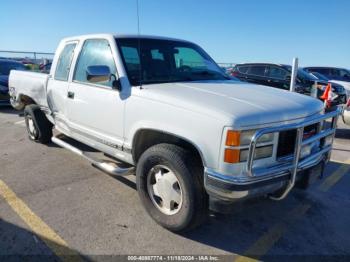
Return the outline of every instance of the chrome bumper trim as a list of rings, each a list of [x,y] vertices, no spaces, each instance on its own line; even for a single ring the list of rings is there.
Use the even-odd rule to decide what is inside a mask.
[[[273,167],[275,169],[271,169],[270,172],[260,176],[255,177],[243,176],[234,176],[224,175],[217,172],[209,168],[205,168],[205,176],[229,184],[233,184],[238,186],[242,186],[249,185],[265,181],[272,180],[279,177],[285,176],[290,174],[289,168],[293,165],[289,164],[284,164]],[[330,146],[302,161],[300,163],[299,167],[297,171],[302,171],[307,169],[318,164],[325,159],[324,154],[330,151],[331,147]]]
[[[294,186],[296,178],[298,172],[302,171],[317,165],[322,161],[326,162],[328,155],[332,148],[332,145],[323,146],[320,150],[303,159],[300,159],[301,150],[303,146],[319,141],[323,138],[330,136],[334,137],[338,117],[341,113],[341,108],[337,108],[337,110],[318,116],[314,117],[309,120],[300,123],[281,125],[280,126],[264,128],[257,131],[251,140],[247,163],[247,173],[242,176],[231,176],[218,173],[211,169],[205,168],[205,174],[206,182],[208,178],[228,184],[240,186],[244,186],[262,182],[270,180],[272,182],[278,178],[289,175],[287,186],[282,194],[278,197],[272,198],[275,200],[280,200],[285,198]],[[254,159],[255,151],[258,139],[262,136],[269,133],[275,133],[295,129],[297,129],[297,133],[295,141],[294,153],[290,158],[286,159],[271,167],[254,167]],[[332,124],[330,128],[323,130],[318,129],[318,133],[310,138],[303,140],[304,127],[324,121],[328,119],[332,119]]]
[[[341,113],[341,109],[339,106],[336,110],[322,115],[320,116],[316,116],[309,120],[300,123],[283,125],[275,127],[265,128],[258,130],[252,138],[251,140],[248,157],[247,164],[247,172],[249,176],[255,176],[259,175],[253,167],[254,165],[254,159],[255,151],[258,139],[265,134],[278,132],[296,129],[297,133],[295,141],[294,151],[292,165],[288,168],[291,175],[288,185],[283,193],[278,197],[274,197],[273,200],[281,200],[285,198],[293,187],[295,183],[295,179],[299,168],[300,157],[300,153],[303,146],[311,143],[325,137],[330,135],[334,136],[335,132],[336,125],[338,117]],[[318,134],[310,138],[303,141],[304,127],[317,123],[318,123],[331,118],[332,120],[332,125],[330,129],[326,130],[320,130]]]

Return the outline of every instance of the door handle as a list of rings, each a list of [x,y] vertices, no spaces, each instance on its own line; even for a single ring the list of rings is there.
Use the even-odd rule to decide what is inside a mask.
[[[74,94],[75,96],[74,92],[68,91],[67,97],[71,99],[74,99]]]

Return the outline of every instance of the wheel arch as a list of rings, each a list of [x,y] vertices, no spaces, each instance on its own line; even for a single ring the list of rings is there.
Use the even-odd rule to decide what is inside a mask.
[[[22,110],[26,107],[25,106],[32,104],[37,104],[35,100],[29,96],[22,94],[18,94],[17,98],[15,100],[11,99],[11,105],[17,110]]]
[[[143,128],[136,131],[132,141],[132,152],[133,162],[137,163],[142,153],[152,146],[163,143],[175,144],[193,152],[195,157],[200,161],[203,167],[206,165],[205,159],[203,154],[200,148],[192,141],[188,139],[170,132],[165,131],[156,129],[147,128]]]

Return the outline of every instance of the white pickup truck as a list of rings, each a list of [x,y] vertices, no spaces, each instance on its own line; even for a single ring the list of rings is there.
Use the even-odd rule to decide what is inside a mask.
[[[114,175],[125,175],[136,174],[137,189],[142,203],[149,214],[158,223],[172,231],[180,231],[194,227],[204,220],[209,209],[222,211],[237,200],[266,195],[275,200],[283,199],[295,185],[305,187],[311,179],[322,174],[323,166],[329,159],[339,110],[324,114],[322,102],[306,96],[281,90],[235,81],[226,76],[209,55],[197,45],[187,41],[160,37],[140,36],[118,36],[102,34],[66,38],[61,41],[54,57],[50,74],[15,71],[10,73],[9,85],[12,106],[21,111],[23,107],[29,139],[43,143],[52,142],[82,156],[104,171]],[[109,161],[94,158],[65,139],[61,135],[77,140],[109,156]],[[58,134],[53,137],[53,127]]]

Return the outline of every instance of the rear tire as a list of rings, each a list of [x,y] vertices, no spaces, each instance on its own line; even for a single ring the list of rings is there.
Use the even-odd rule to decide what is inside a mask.
[[[51,142],[52,134],[52,129],[53,125],[52,124],[46,117],[44,113],[43,113],[38,105],[27,105],[24,110],[24,112],[25,122],[28,134],[30,140],[44,144]]]
[[[169,144],[158,144],[148,149],[143,153],[138,162],[136,172],[138,193],[144,207],[151,217],[160,225],[172,231],[177,232],[192,229],[200,224],[206,219],[208,212],[208,196],[205,191],[203,180],[203,169],[201,164],[198,160],[191,157],[189,152],[178,146]]]

